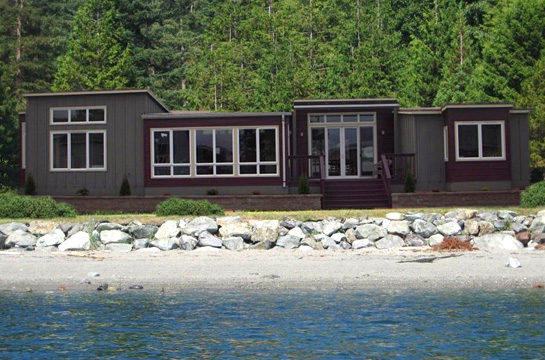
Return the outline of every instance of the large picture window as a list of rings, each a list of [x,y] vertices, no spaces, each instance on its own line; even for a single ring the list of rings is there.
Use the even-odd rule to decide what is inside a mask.
[[[495,160],[505,160],[505,134],[503,121],[484,121],[480,122],[455,122],[456,158],[457,161],[472,161]]]
[[[50,167],[52,171],[58,170],[69,171],[91,171],[106,170],[106,131],[79,131],[77,132],[52,132],[50,146]]]
[[[57,124],[75,124],[98,123],[106,123],[106,106],[95,106],[93,107],[84,107],[62,108],[50,108],[50,124],[54,125]]]
[[[277,128],[198,128],[196,129],[155,129],[151,130],[152,146],[152,177],[193,177],[258,176],[273,176],[278,175],[278,139]]]

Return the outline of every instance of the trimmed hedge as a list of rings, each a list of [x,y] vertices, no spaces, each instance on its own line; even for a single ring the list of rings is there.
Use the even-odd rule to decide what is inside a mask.
[[[156,211],[156,215],[161,216],[181,215],[179,216],[188,215],[198,216],[205,215],[224,215],[224,209],[216,204],[212,204],[206,200],[192,200],[176,198],[170,198],[157,205]]]
[[[540,181],[542,182],[535,183],[530,186],[521,192],[521,207],[532,208],[532,207],[545,206],[545,181]]]
[[[68,204],[55,202],[51,197],[31,197],[21,196],[10,193],[0,194],[0,217],[5,218],[43,218],[66,217],[75,217],[77,214],[75,208]]]

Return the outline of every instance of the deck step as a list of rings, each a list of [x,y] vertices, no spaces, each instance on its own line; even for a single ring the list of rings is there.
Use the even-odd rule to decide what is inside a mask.
[[[324,205],[324,209],[361,209],[384,208],[389,208],[389,197],[384,188],[382,180],[378,179],[345,179],[341,180],[327,180],[325,184]]]

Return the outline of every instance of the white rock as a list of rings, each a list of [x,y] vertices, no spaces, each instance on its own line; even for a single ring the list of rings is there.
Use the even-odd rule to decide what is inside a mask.
[[[355,249],[367,248],[372,246],[375,244],[367,239],[360,239],[362,240],[357,240],[352,243],[352,248]]]
[[[58,246],[59,251],[85,251],[89,250],[91,245],[90,238],[88,233],[83,231],[79,231],[70,237],[65,241]]]
[[[36,241],[37,241],[36,237],[28,232],[21,230],[16,230],[10,234],[5,241],[5,246],[9,248],[14,247],[20,247],[24,248],[36,245]]]
[[[391,234],[397,235],[404,236],[408,235],[410,233],[409,222],[405,221],[390,221],[390,223],[386,226],[385,227],[388,233]]]
[[[60,229],[55,229],[49,233],[39,238],[36,245],[41,247],[50,246],[56,246],[60,244],[65,240],[65,236],[64,232]]]
[[[389,220],[395,221],[399,221],[404,220],[405,216],[404,214],[397,212],[393,212],[386,214],[386,218]]]
[[[160,226],[158,230],[155,235],[156,240],[157,239],[168,239],[174,237],[175,237],[179,234],[180,230],[178,227],[178,222],[173,220],[168,220]]]
[[[198,246],[203,247],[212,247],[221,248],[222,246],[222,240],[205,231],[206,232],[203,232],[199,235],[199,239]]]
[[[342,241],[346,241],[347,239],[347,237],[342,233],[336,233],[330,236],[336,243],[340,243]]]
[[[292,235],[288,234],[289,235],[279,237],[277,241],[276,245],[283,248],[288,249],[298,248],[300,244],[301,239],[297,236]]]
[[[162,250],[156,247],[150,247],[148,248],[142,248],[135,251],[139,252],[148,253],[152,253],[161,252]]]
[[[357,227],[356,230],[356,237],[359,239],[367,239],[371,241],[375,241],[387,235],[387,231],[380,226],[373,224],[365,224]]]
[[[455,221],[451,221],[453,222],[448,222],[444,224],[437,226],[437,229],[442,235],[447,236],[452,236],[460,233],[462,230],[458,223]]]
[[[128,253],[132,251],[132,246],[131,244],[121,243],[110,243],[105,246],[105,250],[106,250],[119,253]]]
[[[521,264],[519,260],[515,258],[511,257],[508,260],[508,261],[505,266],[507,267],[516,268],[520,268],[521,266]]]
[[[303,253],[307,253],[312,252],[315,250],[311,247],[306,245],[301,245],[303,246],[300,246],[298,250]]]
[[[216,222],[218,226],[226,226],[226,225],[235,223],[240,222],[240,217],[238,216],[228,216],[226,217],[221,217],[216,219]]]
[[[176,238],[161,238],[163,239],[158,239],[151,242],[150,241],[150,246],[158,248],[163,251],[166,251],[174,249],[178,247],[178,242]]]
[[[198,236],[202,232],[207,231],[213,234],[217,233],[218,229],[218,224],[212,219],[208,217],[202,216],[195,219],[188,223],[182,230],[184,234],[194,236]]]
[[[223,245],[226,249],[234,251],[238,251],[243,250],[244,240],[240,237],[230,237],[232,238],[223,239],[222,241]]]
[[[490,252],[516,252],[521,251],[524,247],[521,242],[520,242],[510,235],[502,234],[487,234],[482,236],[474,238],[473,241],[473,245],[479,249]]]
[[[338,231],[342,228],[342,224],[338,221],[327,221],[323,223],[322,231],[326,236],[330,236]]]
[[[252,236],[253,231],[253,227],[249,223],[245,222],[238,222],[229,224],[223,226],[218,230],[222,238],[241,237],[246,240],[250,240]]]
[[[359,220],[354,218],[347,218],[344,222],[342,228],[345,230],[351,229],[355,229],[359,224]]]
[[[99,277],[100,275],[99,273],[95,272],[91,272],[87,274],[87,277]]]
[[[303,232],[301,228],[297,227],[295,227],[288,231],[288,236],[294,236],[300,239],[302,239],[306,237],[305,233]]]
[[[100,241],[105,245],[113,243],[130,243],[132,239],[130,235],[119,230],[103,230],[100,234]]]
[[[405,245],[405,243],[401,237],[394,235],[389,234],[384,237],[384,238],[379,240],[375,242],[375,246],[379,249],[389,249],[401,247]]]
[[[190,251],[194,250],[197,246],[199,241],[195,238],[191,236],[186,235],[182,235],[180,240],[179,241],[179,247],[183,250]]]
[[[428,240],[428,244],[429,246],[433,246],[441,244],[444,240],[444,236],[440,234],[437,234],[430,236]]]
[[[27,229],[26,225],[19,223],[13,222],[6,224],[0,225],[0,232],[4,234],[9,236],[10,235],[14,232],[18,230],[20,230],[24,232],[28,232],[28,227]]]

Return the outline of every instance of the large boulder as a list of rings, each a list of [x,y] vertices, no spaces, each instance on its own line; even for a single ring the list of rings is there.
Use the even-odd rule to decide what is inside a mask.
[[[323,227],[321,222],[315,222],[307,221],[309,222],[303,222],[301,225],[301,229],[306,233],[304,234],[313,235],[318,233],[322,233]]]
[[[275,220],[269,221],[259,221],[255,223],[253,232],[251,236],[251,241],[254,243],[265,241],[276,242],[279,235],[279,231],[280,227],[279,222]]]
[[[35,235],[37,235],[41,236],[49,233],[53,231],[58,226],[56,222],[50,221],[36,220],[38,221],[33,221],[29,224],[28,231],[29,232]]]
[[[216,237],[210,233],[206,231],[199,234],[199,236],[198,241],[199,239],[198,246],[201,247],[210,247],[221,248],[222,246],[222,240]]]
[[[250,240],[252,236],[253,231],[253,227],[249,223],[245,222],[238,222],[229,224],[222,226],[219,230],[220,236],[223,238],[236,237],[240,237],[246,240]]]
[[[405,243],[409,246],[413,246],[418,247],[425,245],[425,241],[423,237],[417,234],[411,233],[407,235],[405,239]]]
[[[119,224],[115,223],[105,222],[101,222],[103,223],[99,223],[96,228],[97,231],[100,232],[107,230],[119,230],[123,229],[123,226]]]
[[[279,237],[276,243],[276,245],[283,248],[288,249],[298,248],[300,245],[301,240],[302,239],[297,236],[292,235],[288,234],[289,235]]]
[[[298,226],[298,222],[294,219],[287,217],[286,217],[280,222],[280,226],[287,228],[288,230]]]
[[[59,251],[85,251],[89,250],[91,246],[90,237],[88,232],[80,231],[71,236],[65,241],[58,246]]]
[[[173,220],[169,220],[167,221],[161,225],[155,234],[155,238],[158,239],[166,239],[170,238],[177,237],[180,232],[180,230],[178,226],[178,222]]]
[[[43,236],[39,238],[36,245],[39,247],[57,246],[62,243],[65,239],[65,233],[60,229],[54,229],[54,230]]]
[[[336,241],[329,237],[326,237],[325,239],[321,241],[321,243],[324,249],[333,250],[338,250],[341,248],[340,245],[335,242]]]
[[[387,231],[380,226],[373,224],[365,224],[357,227],[356,230],[356,237],[359,239],[367,239],[373,242],[382,238],[387,235]]]
[[[339,231],[342,227],[342,223],[336,220],[328,220],[323,223],[322,231],[326,236],[330,236]]]
[[[232,238],[227,238],[222,240],[223,245],[226,249],[234,251],[239,251],[243,249],[244,242],[242,238],[240,237],[230,237]]]
[[[392,212],[387,214],[386,215],[386,219],[393,221],[401,221],[405,219],[405,215],[401,213],[397,212]]]
[[[132,251],[132,246],[131,244],[123,243],[110,243],[105,246],[105,250],[106,250],[119,253],[128,253]]]
[[[188,251],[190,251],[194,250],[197,246],[199,242],[197,239],[191,236],[186,235],[182,235],[179,241],[179,245],[180,249]]]
[[[25,224],[13,222],[12,223],[4,224],[0,225],[0,232],[8,236],[18,230],[25,232],[28,232],[28,229]]]
[[[475,247],[482,250],[490,252],[517,252],[523,249],[523,244],[510,235],[504,234],[487,234],[482,236],[474,238],[472,242]]]
[[[389,234],[392,234],[401,236],[405,236],[409,234],[410,233],[409,222],[405,221],[391,221],[387,224],[386,229]]]
[[[357,240],[352,243],[352,249],[358,249],[371,247],[375,244],[367,239],[360,239],[362,240]]]
[[[296,227],[289,230],[287,235],[298,237],[300,239],[302,239],[306,237],[306,235],[301,228],[297,227]],[[324,235],[322,234],[320,233],[320,235]]]
[[[437,233],[437,228],[431,223],[421,219],[415,219],[411,226],[412,230],[413,228],[414,233],[425,238],[428,238],[433,235]]]
[[[240,222],[240,217],[238,216],[227,216],[225,217],[221,217],[216,219],[216,221],[217,225],[221,227],[231,224],[235,223]]]
[[[28,232],[21,230],[16,230],[10,234],[5,241],[5,247],[11,248],[12,247],[18,247],[25,248],[31,246],[35,246],[36,244],[37,238],[33,235]]]
[[[153,241],[148,244],[151,246],[157,248],[163,251],[166,251],[178,248],[178,242],[176,238],[161,238],[163,239],[158,239]]]
[[[460,226],[457,221],[451,221],[437,226],[437,229],[442,235],[447,236],[453,236],[458,234],[463,230]]]
[[[346,218],[342,225],[342,229],[346,230],[351,229],[355,229],[359,224],[360,223],[359,219],[353,218]]]
[[[432,247],[441,244],[444,240],[444,236],[440,234],[436,234],[434,235],[433,235],[427,239],[427,244]]]
[[[184,234],[193,236],[197,236],[201,233],[205,231],[214,234],[218,232],[218,225],[214,219],[207,217],[203,216],[194,219],[187,224],[182,230]]]
[[[149,244],[149,239],[147,238],[144,238],[140,239],[135,239],[133,243],[133,248],[136,250],[140,249],[147,248]]]
[[[401,247],[405,245],[405,244],[404,240],[400,237],[395,235],[389,234],[383,238],[375,242],[375,246],[379,249],[391,249]]]
[[[120,243],[129,243],[132,241],[132,237],[128,234],[119,230],[104,230],[100,232],[100,240],[103,244]]]
[[[143,239],[145,238],[150,239],[154,237],[158,230],[158,227],[153,225],[131,225],[133,226],[129,226],[127,230],[132,237],[136,239]]]

